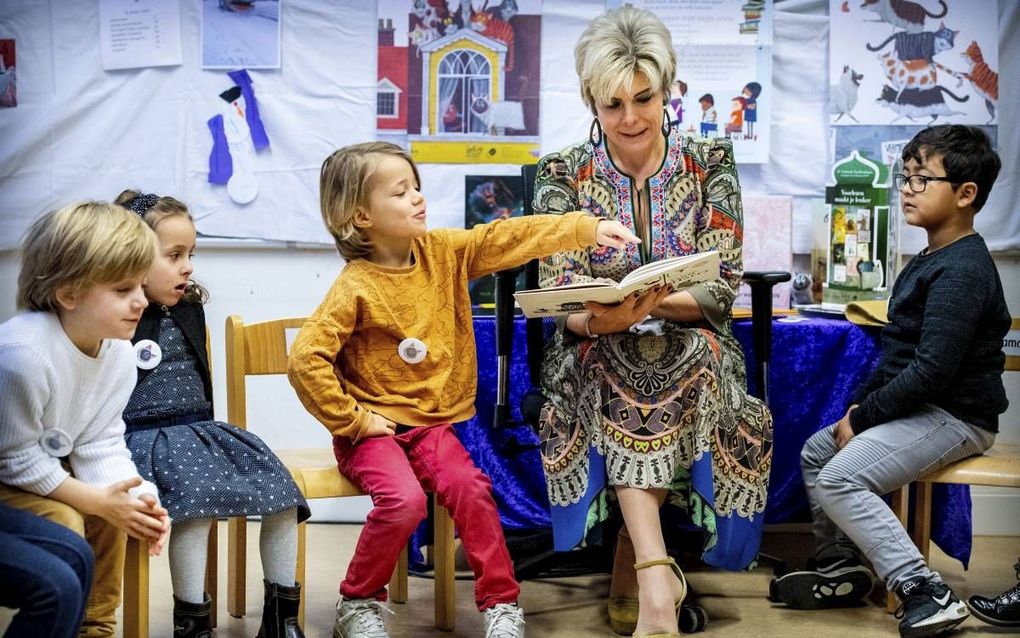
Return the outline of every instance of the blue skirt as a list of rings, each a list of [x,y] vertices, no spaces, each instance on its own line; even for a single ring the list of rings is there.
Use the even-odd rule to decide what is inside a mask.
[[[162,505],[167,509],[172,520],[178,521],[207,518],[274,514],[298,507],[298,522],[304,521],[311,515],[308,505],[289,472],[275,454],[254,434],[223,422],[207,420],[199,422],[132,431],[126,435],[126,441],[140,475],[157,486]]]

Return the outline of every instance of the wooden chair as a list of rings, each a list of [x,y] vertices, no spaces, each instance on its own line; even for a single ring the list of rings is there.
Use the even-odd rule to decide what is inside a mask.
[[[289,318],[244,325],[241,316],[233,315],[226,320],[227,391],[228,421],[239,428],[247,428],[246,378],[253,375],[286,375],[288,354],[287,330],[300,329],[305,318]],[[358,496],[365,494],[338,471],[332,448],[273,450],[285,464],[306,499]],[[454,527],[449,512],[435,500],[434,504],[435,604],[435,625],[439,630],[452,631],[455,623]],[[240,618],[245,613],[246,564],[246,519],[235,518],[228,521],[228,613]],[[407,552],[405,548],[390,583],[389,596],[393,602],[401,603],[407,600]],[[306,544],[305,525],[298,528],[298,555],[296,576],[298,583],[304,583]],[[305,598],[303,594],[299,614],[300,623],[304,624]]]
[[[1020,488],[1020,445],[997,444],[981,455],[966,458],[920,478],[917,482],[911,510],[909,502],[909,484],[892,493],[892,508],[905,528],[912,511],[913,524],[912,539],[927,563],[930,554],[932,486],[936,483],[941,483]],[[896,594],[889,592],[887,599],[887,611],[894,611],[898,604]]]
[[[929,559],[929,550],[931,527],[931,516],[932,486],[936,483],[945,483],[983,486],[1020,488],[1020,445],[997,444],[981,455],[964,459],[923,477],[917,483],[912,514],[914,524],[912,538],[926,561]]]
[[[148,543],[128,537],[127,541],[124,570],[122,594],[123,614],[122,625],[124,638],[147,638],[149,633],[149,566]],[[217,598],[218,528],[217,521],[213,520],[210,529],[208,544],[205,585],[206,592],[210,595],[212,605],[210,610],[211,626],[216,627]],[[212,364],[208,329],[206,335],[207,360]]]
[[[931,517],[932,485],[939,483],[1020,488],[1020,445],[996,444],[982,455],[966,458],[920,478],[917,482],[913,507],[913,530],[911,537],[927,563],[929,559],[929,549],[931,537]],[[892,493],[892,509],[906,528],[910,510],[908,501],[909,485]],[[1015,348],[1007,351],[1004,370],[1010,372],[1020,371],[1020,357],[1014,355]],[[887,598],[887,610],[892,612],[898,604],[896,595],[890,592]],[[1012,318],[1011,331],[1020,331],[1020,318]]]

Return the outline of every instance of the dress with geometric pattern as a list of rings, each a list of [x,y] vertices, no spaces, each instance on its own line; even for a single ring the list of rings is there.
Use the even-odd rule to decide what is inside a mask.
[[[772,420],[764,403],[747,394],[743,353],[732,334],[730,312],[742,272],[742,213],[739,187],[730,141],[686,136],[675,129],[669,134],[663,164],[638,196],[631,179],[614,165],[604,143],[583,142],[541,159],[535,186],[535,212],[586,210],[599,217],[617,220],[636,232],[647,227],[644,243],[621,250],[606,247],[556,254],[540,263],[540,284],[544,287],[608,278],[616,281],[646,262],[711,250],[720,251],[721,279],[690,288],[706,319],[694,324],[652,319],[629,332],[603,335],[597,339],[579,338],[560,326],[546,346],[541,387],[548,400],[542,412],[540,435],[556,549],[562,551],[596,540],[616,505],[612,486],[668,489],[667,505],[681,508],[704,533],[703,559],[709,564],[730,569],[743,569],[756,558],[763,522],[772,452]],[[633,198],[644,196],[651,223],[635,226]]]

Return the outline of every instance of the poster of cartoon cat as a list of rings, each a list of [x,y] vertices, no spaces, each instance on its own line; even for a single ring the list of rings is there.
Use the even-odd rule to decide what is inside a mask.
[[[829,111],[832,124],[843,126],[886,124],[910,124],[923,125],[954,123],[979,125],[997,124],[998,76],[998,9],[996,0],[830,0],[830,78]]]
[[[425,163],[522,164],[537,160],[541,55],[541,0],[378,0],[378,26],[377,138],[407,147],[416,161]]]

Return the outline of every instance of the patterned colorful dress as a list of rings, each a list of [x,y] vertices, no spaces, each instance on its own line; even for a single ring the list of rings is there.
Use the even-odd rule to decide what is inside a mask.
[[[618,280],[645,262],[716,249],[722,260],[721,279],[690,288],[706,319],[692,325],[670,321],[644,322],[642,331],[604,335],[597,339],[578,338],[560,325],[546,347],[541,385],[548,400],[543,410],[540,436],[556,549],[562,552],[596,539],[615,505],[613,486],[669,489],[667,505],[681,508],[705,534],[704,561],[727,569],[743,569],[756,558],[761,534],[772,453],[772,420],[765,404],[747,394],[743,354],[731,331],[730,312],[742,272],[742,207],[731,143],[727,140],[690,137],[672,129],[662,165],[639,196],[631,179],[614,165],[604,144],[584,142],[544,157],[538,165],[534,203],[535,212],[589,211],[596,216],[620,221],[641,236],[640,227],[649,225],[646,242],[620,251],[608,247],[556,254],[540,263],[540,284],[545,287],[602,278]],[[633,197],[645,197],[652,224],[635,226]]]

